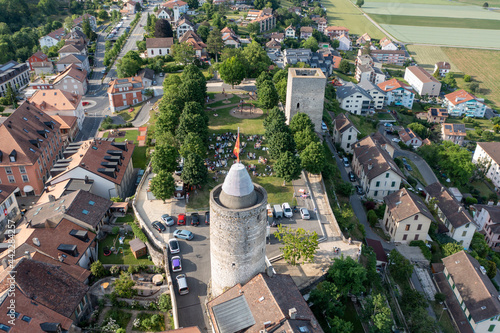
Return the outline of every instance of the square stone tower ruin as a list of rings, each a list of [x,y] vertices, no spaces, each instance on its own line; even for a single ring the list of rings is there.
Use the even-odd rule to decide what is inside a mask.
[[[324,97],[326,82],[326,77],[320,68],[289,68],[287,84],[287,89],[285,113],[288,125],[292,117],[298,112],[306,113],[311,119],[315,126],[315,132],[321,132],[321,126],[324,103]]]

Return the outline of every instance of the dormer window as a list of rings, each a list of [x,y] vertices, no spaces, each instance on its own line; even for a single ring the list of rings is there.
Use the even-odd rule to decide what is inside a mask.
[[[17,158],[17,154],[16,150],[14,150],[10,153],[9,158],[10,162],[16,162]]]

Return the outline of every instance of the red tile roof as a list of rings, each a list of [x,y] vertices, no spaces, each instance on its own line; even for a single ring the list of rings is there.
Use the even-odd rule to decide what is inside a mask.
[[[37,107],[43,111],[59,111],[76,110],[81,103],[82,96],[58,89],[48,89],[46,90],[37,90],[29,99],[30,103]]]
[[[402,82],[395,78],[392,79],[378,84],[378,87],[382,89],[382,90],[386,92],[401,88],[407,90],[412,91],[413,93],[411,86],[408,85]]]
[[[463,89],[461,89],[445,95],[445,97],[451,104],[456,105],[467,102],[473,100],[477,100],[477,97],[470,93],[469,93]]]

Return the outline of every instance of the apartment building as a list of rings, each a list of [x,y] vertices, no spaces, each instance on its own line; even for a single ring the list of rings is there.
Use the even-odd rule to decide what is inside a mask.
[[[472,159],[472,162],[476,164],[481,164],[481,167],[486,169],[486,177],[491,180],[492,183],[497,191],[500,189],[500,143],[496,142],[478,142]]]
[[[400,66],[403,66],[407,58],[406,53],[404,50],[371,50],[370,53],[372,57],[378,59],[381,63],[386,64],[392,64]]]
[[[386,93],[386,97],[385,101],[386,105],[391,105],[402,106],[409,109],[412,109],[415,94],[412,87],[394,78],[390,80],[378,84],[378,87]]]
[[[132,106],[146,100],[146,97],[143,95],[144,87],[141,76],[137,76],[133,77],[112,80],[109,84],[108,93],[110,108],[111,112],[119,111]]]
[[[24,63],[20,64],[13,60],[12,60],[4,64],[0,65],[0,97],[5,97],[9,84],[14,91],[22,89],[29,84],[29,67]]]
[[[443,123],[441,127],[441,136],[443,141],[450,141],[458,145],[463,145],[466,135],[466,129],[465,124],[447,123]]]
[[[57,89],[52,89],[48,90],[37,90],[29,99],[30,103],[38,108],[50,116],[76,116],[79,129],[82,128],[85,115],[84,109],[82,103],[82,96],[70,93],[69,92]]]
[[[419,66],[411,66],[406,68],[404,78],[413,88],[420,96],[436,97],[439,96],[441,88],[441,83],[423,68]]]
[[[486,106],[484,103],[484,99],[479,98],[468,92],[462,89],[446,95],[443,102],[443,107],[447,108],[449,116],[453,116],[458,117],[464,116],[476,118],[483,118],[486,110]]]
[[[385,103],[385,99],[386,93],[375,84],[369,81],[366,80],[359,83],[358,84],[359,87],[363,89],[371,96],[372,100],[372,105],[375,110],[380,110],[384,108]]]
[[[374,108],[373,107],[372,98],[370,94],[358,85],[351,82],[348,82],[342,86],[337,88],[336,97],[339,103],[341,108],[354,114],[359,115],[365,116],[369,114]]]

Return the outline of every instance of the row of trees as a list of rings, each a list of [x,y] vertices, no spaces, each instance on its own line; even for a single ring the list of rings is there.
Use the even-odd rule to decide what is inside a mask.
[[[110,65],[114,59],[118,56],[121,50],[125,43],[129,33],[124,32],[116,41],[111,48],[111,42],[108,43],[108,40],[105,44],[105,51],[104,58],[103,62],[106,67]],[[133,29],[137,23],[140,18],[141,13],[137,13],[134,19],[131,23],[131,29]],[[126,57],[130,53],[130,58],[135,58],[135,55],[131,53],[132,51],[126,53]],[[137,52],[133,52],[138,55]],[[118,77],[123,77],[122,75]]]
[[[203,160],[208,140],[208,117],[204,111],[204,106],[206,94],[206,80],[199,68],[192,64],[186,66],[181,76],[171,75],[163,82],[164,96],[160,103],[159,108],[160,113],[155,126],[156,146],[152,161],[153,170],[156,174],[151,183],[151,190],[158,199],[164,200],[172,196],[174,191],[174,181],[172,174],[178,166],[178,160],[181,155],[184,159],[184,163],[181,178],[185,184],[192,186],[200,186],[206,183],[209,174]]]

